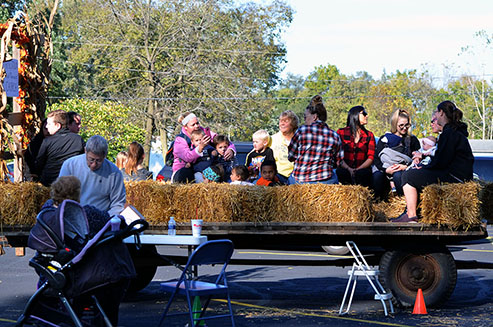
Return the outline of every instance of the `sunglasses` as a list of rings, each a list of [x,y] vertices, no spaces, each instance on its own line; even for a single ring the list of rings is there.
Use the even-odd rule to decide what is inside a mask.
[[[399,123],[398,128],[402,129],[405,128],[409,128],[411,126],[408,122],[408,124],[400,124]]]
[[[364,110],[359,113],[362,114],[366,117],[368,114],[366,111],[367,110]]]
[[[435,118],[431,120],[431,122],[432,124],[437,122],[437,119]]]

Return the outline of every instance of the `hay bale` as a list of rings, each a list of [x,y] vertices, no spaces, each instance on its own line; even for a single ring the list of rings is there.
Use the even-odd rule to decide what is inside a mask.
[[[481,219],[485,219],[492,224],[493,220],[493,183],[485,183],[481,188],[479,195],[480,205],[480,215]]]
[[[151,224],[165,224],[172,214],[178,223],[187,223],[197,215],[205,221],[224,222],[337,222],[368,221],[372,219],[371,195],[368,189],[360,186],[326,185],[322,184],[308,185],[296,185],[276,187],[245,186],[213,183],[207,184],[199,184],[179,185],[157,183],[152,181],[127,183],[127,201],[133,205],[147,217]],[[160,199],[164,193],[166,198]]]
[[[45,187],[38,183],[26,182],[21,183],[0,183],[0,222],[5,225],[24,225],[33,226],[36,220],[36,217],[42,206],[49,198],[49,188]]]
[[[269,217],[269,221],[323,222],[363,222],[372,220],[373,214],[371,203],[371,195],[369,190],[365,187],[354,185],[303,184],[299,185],[282,186],[270,188],[269,191],[276,193],[274,205],[271,209]]]
[[[390,197],[388,202],[384,201],[377,202],[373,204],[374,216],[374,221],[383,222],[387,222],[390,218],[394,218],[399,216],[403,212],[406,207],[406,202],[404,196],[394,196]]]
[[[175,215],[173,204],[175,191],[179,186],[176,184],[168,184],[151,181],[141,181],[137,182],[126,182],[125,184],[127,196],[127,203],[132,204],[135,208],[141,212],[148,222],[152,225],[158,225],[167,224],[168,218]]]
[[[428,224],[436,224],[440,225],[445,224],[453,228],[461,227],[466,229],[481,223],[479,212],[480,203],[478,195],[480,187],[478,183],[471,182],[460,184],[446,184],[442,185],[436,184],[430,185],[424,188],[421,197],[421,203],[420,203],[422,218],[421,222]]]

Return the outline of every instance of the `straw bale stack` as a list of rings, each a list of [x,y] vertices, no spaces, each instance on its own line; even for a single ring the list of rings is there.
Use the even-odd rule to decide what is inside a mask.
[[[134,182],[127,184],[127,201],[134,206],[146,216],[151,224],[165,224],[170,216],[174,216],[177,223],[185,223],[196,216],[206,221],[223,222],[284,222],[302,221],[319,222],[360,222],[372,220],[373,214],[370,200],[371,196],[369,189],[359,186],[325,185],[296,185],[276,187],[258,187],[212,183],[206,184],[172,185],[153,182]]]
[[[127,182],[126,185],[127,203],[129,203],[136,207],[144,216],[151,225],[158,225],[165,222],[159,217],[169,217],[175,215],[173,208],[173,202],[175,190],[179,187],[177,184],[161,183],[150,181],[141,181],[137,182]]]
[[[481,203],[480,208],[480,215],[482,219],[487,219],[490,223],[493,222],[493,183],[485,183],[482,187],[480,192],[479,194],[479,198]]]
[[[42,206],[49,198],[49,188],[45,187],[38,183],[26,182],[21,183],[0,183],[0,222],[4,225],[26,225],[33,226],[36,220],[36,217]]]
[[[428,224],[436,224],[440,225],[445,224],[455,228],[461,227],[466,229],[472,226],[477,225],[481,222],[479,213],[480,207],[480,203],[478,195],[480,188],[479,183],[471,182],[460,184],[443,184],[445,185],[433,184],[425,187],[421,195],[421,213],[423,217],[421,222]]]

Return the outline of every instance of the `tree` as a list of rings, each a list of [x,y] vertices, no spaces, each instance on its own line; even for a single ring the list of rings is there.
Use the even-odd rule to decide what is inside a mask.
[[[129,118],[134,108],[114,102],[107,102],[101,103],[96,101],[77,99],[73,99],[51,105],[47,111],[61,110],[70,111],[75,111],[81,115],[83,123],[79,134],[86,140],[93,135],[101,135],[107,140],[109,145],[108,158],[114,160],[118,152],[126,150],[131,142],[136,141],[143,144],[145,137],[145,131],[142,124],[138,124],[138,122],[131,123]]]
[[[166,131],[165,135],[174,135],[177,115],[185,111],[193,111],[203,120],[207,121],[216,131],[239,137],[251,134],[251,129],[269,117],[274,105],[263,99],[276,83],[286,52],[280,37],[281,30],[292,20],[292,9],[280,0],[269,5],[263,6],[250,3],[240,6],[229,0],[204,1],[180,0],[151,2],[139,0],[128,0],[103,2],[92,0],[80,1],[70,0],[64,2],[62,23],[64,36],[63,46],[67,46],[67,64],[71,63],[70,78],[63,84],[67,94],[88,97],[127,99],[136,110],[135,117],[146,121],[146,136],[145,149],[149,149],[151,135],[158,130]]]

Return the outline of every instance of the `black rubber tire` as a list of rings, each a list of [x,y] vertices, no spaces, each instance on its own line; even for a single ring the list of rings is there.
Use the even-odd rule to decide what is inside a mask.
[[[157,268],[157,266],[150,265],[146,266],[140,266],[136,265],[135,267],[137,275],[137,277],[136,278],[131,280],[128,290],[130,292],[137,292],[145,288],[152,280],[156,272]]]
[[[457,271],[454,259],[446,247],[429,250],[421,249],[403,249],[388,251],[381,257],[379,269],[380,273],[379,278],[381,283],[386,290],[392,292],[393,296],[393,300],[396,305],[404,307],[409,307],[414,305],[418,288],[422,289],[426,305],[431,307],[438,306],[447,300],[453,292],[455,288],[457,279]]]
[[[327,246],[322,246],[322,248],[327,254],[332,255],[345,255],[349,253],[350,252],[347,246],[335,246],[325,245]]]

